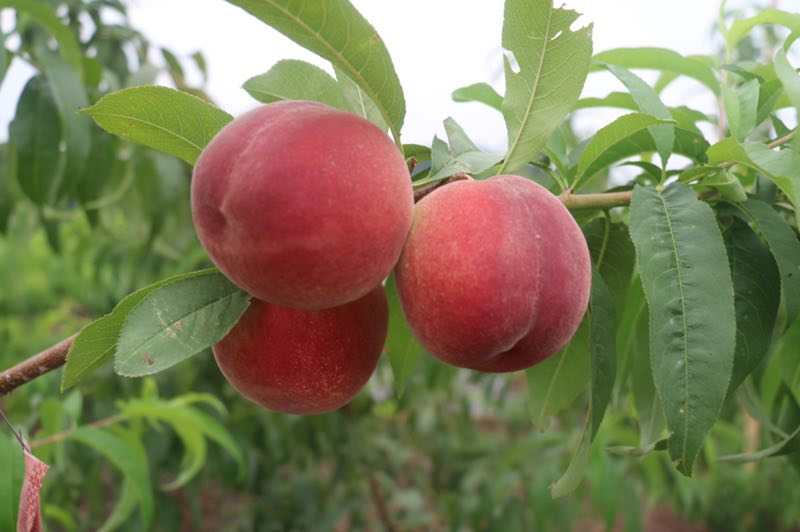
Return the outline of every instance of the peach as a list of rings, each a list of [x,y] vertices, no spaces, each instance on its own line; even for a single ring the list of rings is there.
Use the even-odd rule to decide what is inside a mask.
[[[218,366],[231,385],[246,398],[270,410],[295,414],[316,414],[335,410],[347,404],[362,388],[375,370],[386,337],[388,318],[387,300],[382,288],[378,287],[360,299],[338,307],[316,311],[292,309],[254,300],[235,327],[213,349]]]
[[[413,201],[410,176],[404,158],[385,133],[365,119],[318,103],[303,101],[284,101],[266,105],[244,114],[223,128],[201,153],[194,170],[191,190],[193,220],[200,240],[214,263],[237,285],[259,299],[282,306],[313,310],[338,306],[364,296],[389,274],[400,254],[411,223]]]
[[[502,175],[482,181],[459,181],[441,187],[422,199],[416,206],[412,228],[396,269],[398,289],[403,309],[414,333],[432,354],[452,365],[489,372],[507,372],[527,368],[545,359],[566,345],[577,329],[587,308],[591,279],[591,261],[585,238],[577,224],[558,198],[533,181],[518,176]]]

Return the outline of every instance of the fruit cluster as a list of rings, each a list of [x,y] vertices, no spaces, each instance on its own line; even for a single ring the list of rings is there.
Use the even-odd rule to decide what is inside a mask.
[[[436,189],[414,205],[411,178],[402,154],[379,128],[359,117],[315,102],[283,101],[260,107],[234,120],[210,142],[197,161],[192,180],[192,213],[199,239],[218,268],[254,299],[238,324],[213,349],[221,372],[241,394],[268,409],[297,414],[321,413],[343,407],[365,384],[376,367],[387,335],[388,309],[382,283],[394,268],[400,297],[410,327],[430,353],[449,364],[489,372],[514,371],[532,366],[562,348],[574,334],[587,307],[590,284],[590,257],[582,233],[564,205],[546,189],[523,177],[506,175],[479,181],[458,181]]]

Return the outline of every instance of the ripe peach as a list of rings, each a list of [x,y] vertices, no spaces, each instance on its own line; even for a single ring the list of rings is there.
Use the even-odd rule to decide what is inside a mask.
[[[403,157],[384,132],[366,120],[316,102],[284,101],[265,105],[240,116],[220,131],[202,152],[195,167],[192,184],[192,213],[198,236],[213,262],[237,285],[259,299],[283,306],[305,309],[331,308],[363,297],[389,274],[400,254],[411,223],[413,200],[409,173]]]
[[[248,399],[270,410],[296,414],[316,414],[338,409],[350,401],[366,383],[374,371],[386,338],[388,315],[387,299],[381,286],[359,299],[338,307],[316,311],[307,311],[277,306],[254,299],[239,322],[213,349],[218,366],[232,386]]]
[[[417,203],[411,232],[396,269],[398,289],[404,311],[412,329],[426,348],[437,357],[453,365],[490,372],[516,371],[536,364],[562,348],[574,334],[587,308],[591,278],[590,254],[582,232],[563,204],[546,189],[523,177],[504,175],[481,181],[459,181],[437,189]]]

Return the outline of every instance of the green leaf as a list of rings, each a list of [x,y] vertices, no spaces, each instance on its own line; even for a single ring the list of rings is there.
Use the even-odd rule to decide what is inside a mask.
[[[4,7],[10,7],[26,14],[33,20],[45,28],[49,34],[57,41],[60,53],[66,62],[78,72],[82,72],[83,57],[80,47],[71,29],[62,23],[56,14],[55,9],[45,2],[38,0],[0,0],[0,9]]]
[[[73,197],[84,173],[91,148],[91,120],[77,112],[89,104],[85,89],[81,82],[80,73],[48,51],[40,51],[36,54],[42,66],[44,74],[49,83],[61,122],[65,149],[65,164],[58,197]]]
[[[541,430],[546,429],[550,417],[570,406],[579,395],[586,390],[591,371],[590,343],[590,324],[588,318],[584,320],[568,345],[559,352],[526,370],[528,386],[528,407],[534,426]]]
[[[754,79],[734,88],[726,85],[722,86],[722,97],[728,121],[729,128],[734,137],[741,142],[752,132],[756,125],[760,87],[758,81]]]
[[[712,69],[705,63],[699,59],[683,56],[672,50],[660,48],[642,47],[640,48],[620,48],[603,51],[594,56],[595,65],[592,70],[601,70],[600,63],[607,63],[621,66],[631,69],[649,69],[669,72],[689,77],[698,81],[715,93],[719,95],[720,87]]]
[[[183,87],[185,84],[185,74],[182,66],[176,55],[166,48],[161,48],[160,51],[166,63],[168,72],[174,83],[178,87]]]
[[[183,159],[193,165],[201,151],[208,143],[233,117],[194,95],[164,87],[146,86],[126,89],[104,96],[95,104],[85,110],[103,129],[120,137]]]
[[[8,223],[18,198],[18,194],[13,182],[14,177],[11,165],[12,151],[13,147],[9,144],[0,144],[0,235],[5,234],[8,227]]]
[[[264,103],[269,103],[281,100],[303,100],[318,101],[339,109],[349,110],[341,87],[334,78],[317,66],[298,60],[282,60],[275,64],[270,70],[263,74],[249,79],[242,87],[257,100]]]
[[[734,290],[737,330],[737,336],[732,375],[729,390],[729,396],[760,363],[766,355],[771,344],[780,298],[780,278],[776,263],[769,251],[756,234],[746,223],[735,217],[724,233]]]
[[[602,278],[597,272],[593,270],[591,296],[586,319],[589,323],[589,348],[591,356],[591,384],[589,390],[589,405],[586,424],[581,435],[577,449],[567,469],[560,479],[551,486],[551,493],[554,498],[565,496],[575,490],[582,480],[589,462],[588,458],[592,443],[598,431],[612,394],[616,373],[615,318],[614,304],[610,293]]]
[[[737,206],[745,215],[748,222],[754,230],[766,243],[776,262],[780,276],[782,305],[785,316],[783,320],[784,326],[781,330],[795,322],[800,315],[800,243],[792,230],[775,210],[770,205],[755,199],[751,199],[746,202]]]
[[[60,185],[63,174],[61,163],[60,143],[62,136],[60,121],[53,119],[59,114],[51,91],[43,76],[35,76],[27,82],[18,101],[14,120],[9,127],[10,142],[16,150],[17,179],[21,189],[29,199],[39,206],[53,202]]]
[[[634,111],[640,110],[640,108],[630,93],[616,92],[612,92],[602,98],[592,97],[581,98],[576,104],[575,109],[584,109],[601,107],[605,107],[623,109]],[[711,122],[710,118],[700,111],[684,106],[667,108],[670,114],[669,118],[673,119],[676,123],[677,127],[701,134],[696,125],[697,122]]]
[[[76,429],[68,438],[77,441],[90,447],[107,458],[122,474],[126,481],[131,482],[131,489],[135,491],[139,503],[142,522],[142,529],[147,529],[152,519],[154,506],[147,457],[141,444],[136,445],[109,431],[87,426]]]
[[[4,471],[0,478],[0,530],[17,530],[17,516],[19,505],[19,498],[24,476],[24,458],[22,448],[14,436],[3,430],[0,434],[0,471]]]
[[[606,68],[613,74],[626,86],[637,106],[639,111],[663,120],[671,120],[672,116],[669,110],[663,103],[654,89],[643,80],[625,68],[620,66],[608,64]],[[655,126],[651,126],[649,130],[653,138],[662,163],[665,168],[673,147],[675,138],[675,127],[670,124]]]
[[[602,107],[625,109],[635,111],[639,109],[631,94],[626,92],[612,92],[603,97],[587,97],[579,99],[575,106],[575,109],[582,109]]]
[[[482,103],[498,111],[502,111],[503,98],[492,86],[487,83],[479,82],[456,89],[451,96],[455,102],[475,102]]]
[[[191,54],[191,58],[202,75],[203,81],[205,84],[208,80],[208,68],[206,59],[204,54],[199,50],[198,50]]]
[[[507,173],[525,165],[545,146],[549,138],[577,102],[589,69],[592,51],[591,25],[572,32],[570,26],[580,16],[577,12],[562,8],[553,8],[553,0],[506,0],[502,38],[502,47],[514,55],[517,65],[506,55],[504,62],[506,93],[501,107],[508,131],[508,151],[499,173]]]
[[[236,323],[249,304],[249,296],[220,273],[215,271],[206,274],[178,280],[149,292],[128,315],[121,330],[115,356],[114,371],[123,376],[138,377],[159,372],[211,346],[224,337]]]
[[[639,450],[643,451],[649,449],[660,440],[665,426],[665,420],[662,405],[655,388],[650,355],[649,328],[649,310],[642,286],[641,279],[637,276],[628,293],[617,336],[617,345],[621,359],[629,362],[631,370],[631,388],[634,406],[638,415],[640,437]]]
[[[429,176],[415,181],[413,186],[420,186],[445,179],[462,172],[473,174],[479,174],[491,168],[503,159],[504,155],[500,153],[483,152],[478,150],[460,127],[451,119],[444,121],[449,140],[456,144],[449,146],[438,137],[434,137],[431,150],[431,165]]]
[[[747,200],[747,194],[740,180],[730,170],[724,169],[704,175],[701,183],[703,187],[709,187],[718,191],[723,198],[733,203],[742,202]]]
[[[623,223],[611,222],[605,216],[593,220],[583,227],[591,255],[593,264],[598,268],[600,274],[607,285],[614,299],[617,312],[621,315],[625,306],[626,296],[633,276],[635,259],[635,251],[629,235],[627,226]]]
[[[800,357],[797,356],[797,346],[800,345],[800,319],[793,323],[777,341],[770,356],[771,361],[779,366],[783,381],[789,389],[795,400],[796,401],[800,400]]]
[[[580,484],[584,477],[585,472],[589,464],[591,455],[592,441],[589,429],[589,419],[591,416],[591,406],[586,422],[580,436],[578,446],[565,473],[555,482],[550,487],[550,494],[554,499],[563,497],[568,495],[575,491]]]
[[[396,143],[400,146],[400,133],[405,113],[405,102],[401,86],[388,52],[381,38],[370,24],[352,5],[348,0],[319,0],[315,2],[300,0],[228,0],[228,2],[243,9],[302,46],[328,60],[357,84],[376,105],[382,117],[391,130]]]
[[[632,113],[618,118],[608,125],[600,129],[592,138],[586,146],[579,159],[575,181],[575,189],[579,188],[587,180],[603,168],[600,162],[605,161],[604,157],[608,152],[613,151],[618,144],[630,138],[637,133],[652,127],[666,122],[650,115],[639,113]]]
[[[424,348],[413,334],[404,316],[397,289],[395,277],[391,275],[386,283],[386,291],[389,307],[389,323],[385,349],[388,354],[394,377],[394,384],[395,392],[398,397],[402,395],[409,377],[418,363],[420,357],[424,352]]]
[[[757,125],[765,121],[774,110],[779,101],[784,94],[781,82],[777,79],[773,79],[763,82],[760,86],[756,122]]]
[[[775,72],[791,104],[795,109],[797,113],[800,113],[800,77],[794,67],[789,63],[785,49],[780,49],[776,52],[774,62]],[[794,142],[796,146],[800,146],[796,136]]]
[[[590,415],[591,423],[591,429],[590,436],[593,440],[597,433],[612,395],[617,369],[616,370],[617,358],[615,340],[616,322],[614,301],[608,288],[599,273],[593,271],[591,293],[587,316],[590,322],[589,345],[591,357]]]
[[[240,478],[245,474],[246,466],[244,456],[239,446],[231,433],[221,424],[215,419],[204,412],[193,408],[184,409],[183,415],[189,420],[210,440],[215,442],[226,451],[237,463]]]
[[[636,186],[632,197],[630,226],[643,286],[650,309],[650,349],[654,382],[663,404],[668,426],[672,434],[669,443],[670,455],[682,473],[690,475],[697,455],[708,432],[718,417],[731,379],[735,344],[735,322],[733,288],[724,244],[711,207],[697,199],[693,192],[680,184],[675,184],[663,191]]]
[[[719,461],[735,463],[742,463],[757,462],[770,457],[779,456],[796,452],[797,443],[800,436],[800,426],[781,440],[770,446],[762,450],[753,452],[729,455],[725,455],[718,458]]]
[[[86,376],[111,360],[116,349],[118,338],[129,313],[147,296],[155,290],[179,281],[205,276],[215,273],[216,269],[208,269],[199,271],[175,275],[157,282],[133,292],[121,300],[112,312],[85,326],[79,333],[68,352],[61,384],[61,391],[73,386]]]
[[[139,496],[136,491],[134,482],[131,479],[124,477],[120,495],[115,503],[111,513],[98,530],[98,532],[110,532],[120,527],[133,513],[139,501]]]
[[[732,50],[740,40],[744,38],[754,28],[759,25],[766,24],[774,24],[784,26],[795,32],[800,31],[800,14],[791,13],[771,8],[767,8],[751,18],[737,20],[732,24],[724,36],[727,44],[727,48]]]
[[[155,399],[143,400],[139,399],[128,401],[123,408],[125,416],[141,418],[168,423],[175,431],[184,446],[184,456],[181,470],[173,481],[164,486],[164,489],[176,489],[188,483],[199,471],[206,461],[207,449],[205,437],[217,443],[235,459],[239,468],[240,476],[244,471],[244,457],[238,445],[228,431],[212,417],[197,409],[185,406],[179,399],[168,402]]]
[[[776,184],[794,206],[800,206],[800,154],[790,149],[778,150],[771,149],[765,144],[756,142],[738,143],[732,138],[727,138],[710,147],[707,152],[710,163],[734,162],[747,166],[763,174]],[[796,218],[800,223],[800,209],[796,209],[795,214]]]
[[[463,129],[452,117],[449,117],[444,120],[444,126],[450,149],[453,155],[461,155],[473,151],[479,151],[479,149],[469,137]]]
[[[349,111],[368,120],[380,128],[384,132],[388,129],[388,125],[384,119],[379,108],[361,88],[340,69],[334,68],[338,82],[341,88],[347,107]]]
[[[99,198],[106,185],[113,180],[113,178],[123,166],[119,164],[117,156],[120,143],[118,138],[102,130],[98,127],[93,127],[92,132],[91,150],[83,174],[77,184],[77,198],[84,207]]]

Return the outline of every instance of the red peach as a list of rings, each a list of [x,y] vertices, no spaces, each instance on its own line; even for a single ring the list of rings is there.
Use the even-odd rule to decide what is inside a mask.
[[[388,315],[387,299],[382,288],[378,287],[360,299],[338,307],[316,311],[307,311],[281,307],[254,299],[238,323],[213,349],[218,366],[232,386],[245,397],[267,409],[294,414],[316,414],[335,410],[347,404],[364,386],[375,369],[386,338]]]
[[[331,308],[363,297],[389,274],[398,258],[410,226],[413,202],[410,176],[402,155],[383,131],[360,117],[315,102],[283,101],[266,105],[240,116],[220,131],[202,152],[194,170],[192,185],[192,213],[198,236],[213,262],[237,285],[259,299],[283,306],[305,309]]]
[[[458,181],[439,188],[421,200],[416,206],[412,228],[396,269],[398,289],[404,311],[412,329],[426,348],[437,357],[453,365],[490,372],[508,372],[530,367],[561,349],[575,333],[587,308],[591,279],[591,263],[587,244],[579,227],[559,199],[538,184],[522,177],[504,175],[481,181]]]

